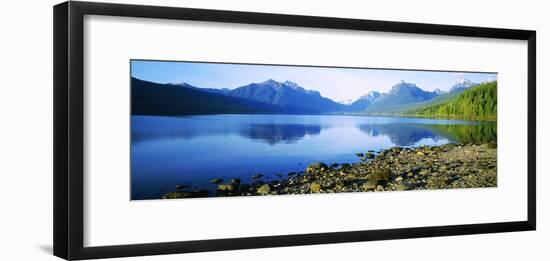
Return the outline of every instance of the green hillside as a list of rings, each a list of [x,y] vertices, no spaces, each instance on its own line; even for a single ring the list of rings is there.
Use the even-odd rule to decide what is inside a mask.
[[[497,116],[497,81],[494,82],[484,83],[462,92],[458,97],[455,97],[447,101],[431,105],[421,107],[413,109],[402,114],[407,115],[425,117],[441,117],[450,118],[473,119],[481,119],[496,120]]]
[[[408,115],[408,112],[419,108],[423,108],[432,105],[441,103],[446,102],[454,98],[459,96],[461,92],[454,93],[445,93],[423,102],[403,104],[404,105],[397,105],[392,108],[383,111],[375,112],[370,112],[368,111],[363,114],[370,115],[379,115],[383,116],[386,115],[390,116],[401,115]]]
[[[394,111],[398,113],[401,112],[406,112],[420,108],[423,108],[428,106],[442,103],[447,102],[459,96],[462,92],[463,91],[458,92],[444,93],[432,99],[423,102],[412,104],[407,105],[402,107],[397,110]]]

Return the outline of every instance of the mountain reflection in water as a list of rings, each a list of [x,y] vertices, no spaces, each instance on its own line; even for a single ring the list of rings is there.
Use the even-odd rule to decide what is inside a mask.
[[[312,136],[319,135],[322,129],[322,125],[305,124],[307,125],[295,124],[250,124],[242,128],[239,133],[242,136],[254,140],[260,140],[272,145],[280,143],[292,144],[297,143],[301,139],[307,136]]]

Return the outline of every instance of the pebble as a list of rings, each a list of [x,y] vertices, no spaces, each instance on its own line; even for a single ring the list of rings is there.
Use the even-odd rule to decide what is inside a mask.
[[[267,184],[265,184],[261,186],[257,191],[258,194],[265,195],[269,194],[271,190],[270,186]]]
[[[320,184],[316,182],[312,182],[310,185],[310,191],[313,193],[319,193],[321,189],[321,184]]]

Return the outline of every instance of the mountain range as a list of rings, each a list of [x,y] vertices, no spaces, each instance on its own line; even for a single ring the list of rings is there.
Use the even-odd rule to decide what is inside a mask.
[[[396,84],[386,93],[371,91],[354,101],[336,102],[321,95],[318,91],[308,90],[291,81],[279,82],[272,79],[262,82],[245,85],[231,90],[227,89],[201,88],[185,83],[175,83],[161,84],[132,78],[132,113],[138,115],[173,115],[223,113],[262,113],[295,114],[357,113],[364,114],[385,114],[405,111],[446,101],[455,97],[466,90],[478,85],[466,79],[459,81],[446,92],[438,90],[432,91],[426,91],[414,84],[402,81]]]
[[[242,98],[255,101],[273,105],[285,107],[292,106],[305,110],[320,112],[328,112],[344,110],[345,106],[330,99],[322,96],[319,92],[311,90],[307,90],[295,83],[290,81],[280,82],[270,79],[260,83],[254,83],[237,88],[228,92],[227,95],[234,97]]]
[[[389,92],[381,94],[378,98],[373,101],[365,110],[366,112],[371,113],[379,113],[384,112],[393,111],[407,105],[427,101],[439,95],[435,92],[425,91],[420,88],[413,83],[409,83],[403,81],[393,86]]]
[[[285,107],[232,96],[214,91],[216,89],[203,89],[190,85],[176,84],[162,84],[145,81],[135,78],[131,79],[132,114],[137,115],[188,115],[192,114],[239,113],[274,113],[289,114],[318,113],[315,111],[310,111],[290,106]]]

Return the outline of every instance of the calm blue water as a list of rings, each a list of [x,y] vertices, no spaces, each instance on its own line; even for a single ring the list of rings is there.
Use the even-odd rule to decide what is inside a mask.
[[[496,138],[496,124],[464,121],[389,117],[340,116],[324,115],[201,115],[195,116],[167,117],[163,116],[132,116],[131,172],[132,199],[147,199],[160,198],[164,192],[174,191],[176,185],[188,185],[198,189],[215,190],[216,186],[209,181],[214,178],[241,178],[243,182],[250,182],[253,174],[262,173],[265,180],[278,179],[277,172],[285,175],[290,172],[304,170],[309,163],[319,161],[327,163],[351,163],[359,160],[355,153],[383,149],[395,146],[439,145],[451,142],[467,142],[472,139]]]

